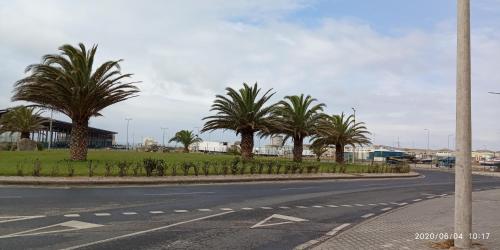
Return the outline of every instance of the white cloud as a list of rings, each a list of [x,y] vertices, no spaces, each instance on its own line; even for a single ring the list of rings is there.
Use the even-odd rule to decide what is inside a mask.
[[[137,138],[144,136],[161,137],[160,126],[168,126],[170,132],[183,128],[193,129],[202,125],[201,118],[207,115],[213,96],[224,91],[227,86],[238,87],[244,82],[258,82],[265,88],[274,88],[279,98],[285,95],[301,93],[310,94],[327,104],[329,113],[350,112],[352,106],[357,108],[359,116],[374,131],[376,143],[392,144],[399,135],[403,146],[424,146],[426,141],[424,128],[431,128],[433,147],[445,147],[447,142],[447,135],[454,132],[454,106],[455,46],[454,29],[449,20],[444,20],[432,30],[410,30],[394,35],[379,33],[364,21],[324,18],[316,28],[291,22],[285,18],[290,13],[308,6],[309,2],[284,0],[280,1],[33,1],[4,1],[0,5],[0,55],[4,59],[0,64],[0,106],[8,106],[12,83],[23,76],[24,67],[39,60],[43,54],[56,52],[56,48],[63,43],[99,43],[98,55],[101,60],[124,58],[123,71],[136,73],[134,80],[141,80],[142,96],[106,109],[103,117],[93,119],[91,124],[120,132],[120,139],[124,141],[125,117],[133,117],[132,127]],[[499,147],[500,130],[495,129],[498,112],[495,108],[500,99],[485,92],[500,89],[500,76],[495,63],[500,54],[499,26],[489,26],[474,31],[474,88],[474,144],[479,147],[485,144]]]

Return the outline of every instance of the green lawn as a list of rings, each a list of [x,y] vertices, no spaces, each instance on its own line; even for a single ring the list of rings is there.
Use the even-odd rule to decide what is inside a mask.
[[[233,155],[222,154],[182,153],[161,153],[124,151],[89,150],[88,161],[76,162],[68,161],[69,155],[68,150],[54,150],[50,151],[27,152],[7,151],[0,151],[0,175],[7,176],[24,175],[28,176],[33,174],[37,160],[41,169],[40,176],[68,176],[71,171],[74,176],[88,176],[89,170],[89,160],[93,163],[95,176],[105,176],[103,175],[115,176],[119,175],[118,162],[126,162],[130,165],[126,172],[127,176],[139,175],[140,176],[145,175],[145,171],[142,163],[144,158],[150,158],[161,159],[165,161],[166,165],[165,175],[180,175],[184,175],[183,167],[183,163],[189,162],[198,166],[199,175],[204,175],[203,168],[204,162],[210,162],[208,169],[209,174],[224,174],[224,166],[230,166],[232,160],[236,157]],[[273,173],[278,172],[276,165],[280,165],[279,173],[284,173],[287,166],[293,166],[289,159],[268,157],[259,157],[256,159],[264,165],[262,173],[268,173],[268,162],[273,162],[275,165],[271,168]],[[336,172],[340,171],[340,166],[333,163],[318,163],[312,160],[307,160],[302,164],[304,173],[307,172],[307,167],[319,166],[319,172],[324,173],[335,171]],[[251,173],[251,167],[254,173],[258,173],[259,163],[244,165],[239,163],[237,173]],[[369,167],[361,165],[345,165],[345,173],[367,172]],[[188,175],[194,175],[195,171],[194,167],[188,169]],[[225,169],[226,174],[232,174],[231,169]],[[289,169],[288,174],[292,171]],[[379,171],[386,171],[381,169]]]

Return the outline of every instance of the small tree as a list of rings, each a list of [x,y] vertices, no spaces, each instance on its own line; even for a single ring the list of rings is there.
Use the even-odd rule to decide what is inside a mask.
[[[44,128],[43,124],[46,120],[40,116],[42,112],[40,110],[36,111],[34,107],[18,106],[8,110],[0,119],[0,133],[7,132],[13,133],[18,132],[21,134],[21,139],[30,139],[30,134],[31,132],[40,130]]]
[[[203,140],[200,138],[191,131],[185,130],[181,130],[176,133],[174,137],[169,140],[169,142],[173,142],[174,141],[183,144],[185,153],[189,153],[189,146],[195,143],[199,143]]]
[[[313,144],[309,147],[316,156],[317,157],[317,161],[320,161],[321,156],[328,150],[327,146],[319,144]]]

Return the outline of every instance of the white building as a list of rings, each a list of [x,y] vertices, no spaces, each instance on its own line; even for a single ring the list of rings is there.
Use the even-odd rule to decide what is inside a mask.
[[[228,151],[229,147],[229,143],[227,142],[207,141],[204,141],[190,145],[190,150],[192,151],[211,152],[215,152],[224,153]]]

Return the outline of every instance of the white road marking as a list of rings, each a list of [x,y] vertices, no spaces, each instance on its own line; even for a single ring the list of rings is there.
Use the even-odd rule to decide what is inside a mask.
[[[366,214],[360,217],[364,218],[368,218],[374,215],[374,213],[368,213],[370,214]]]
[[[161,211],[149,211],[149,213],[154,214],[162,214],[165,212]]]
[[[326,205],[326,206],[334,208],[339,207],[336,205]]]
[[[352,207],[352,205],[340,205],[343,207]]]
[[[70,247],[63,249],[64,250],[71,250],[86,247],[95,245],[120,239],[129,237],[148,233],[164,229],[169,228],[176,226],[193,222],[211,218],[221,216],[229,213],[233,213],[235,211],[226,211],[228,212],[224,212],[216,214],[184,221],[160,227],[132,233],[114,237],[102,240],[91,242],[83,244]]]
[[[273,214],[265,219],[250,227],[250,229],[261,227],[265,227],[269,226],[287,224],[297,222],[303,222],[308,220],[300,218],[295,217],[282,215],[278,214]],[[283,222],[271,223],[265,224],[270,220],[274,218],[280,219],[283,220],[287,220]]]
[[[4,216],[0,217],[0,223],[3,223],[17,221],[31,219],[46,217],[43,215],[37,215],[35,216]]]
[[[268,207],[261,207],[261,209],[268,210],[272,209],[274,208]]]
[[[285,209],[290,209],[290,207],[285,206],[281,206],[278,208]]]
[[[230,208],[220,208],[220,210],[225,211],[231,211],[234,209]]]
[[[386,203],[377,203],[380,205],[389,205]]]
[[[366,205],[360,204],[353,204],[356,206],[361,207]]]
[[[350,225],[350,223],[346,223],[344,224],[343,224],[333,229],[327,233],[326,234],[326,235],[331,236],[333,236],[346,227]]]
[[[311,187],[299,187],[285,188],[279,189],[282,190],[301,190],[315,188],[317,187],[309,186]]]
[[[390,202],[390,204],[395,205],[399,205],[399,203],[394,202]]]
[[[412,201],[417,202],[423,200],[421,199],[415,199]]]
[[[102,225],[96,224],[78,221],[72,220],[73,221],[69,221],[52,225],[23,231],[11,234],[0,236],[0,238],[7,238],[25,236],[41,235],[42,234],[55,233],[71,231],[91,228],[104,226]],[[46,229],[53,228],[55,227],[57,228],[62,227],[69,227],[66,229],[61,229],[49,231],[35,232],[38,231]]]
[[[421,193],[421,195],[428,196],[433,196],[436,194],[425,193]]]
[[[112,214],[108,213],[94,213],[95,216],[109,216]]]
[[[183,195],[187,195],[204,194],[212,194],[216,192],[185,192],[183,193],[150,193],[144,194],[142,195],[149,196],[166,196]]]
[[[377,204],[370,203],[370,204],[367,205],[373,206],[377,206]]]
[[[80,215],[78,214],[65,214],[64,217],[71,217],[69,218],[76,217],[80,217]]]
[[[393,208],[391,207],[387,207],[380,210],[383,211],[387,211]]]
[[[435,196],[434,196],[430,196],[425,198],[430,199],[435,198]]]
[[[394,245],[390,243],[384,245],[380,245],[385,248],[390,248]]]
[[[308,207],[305,206],[295,206],[298,208],[302,208],[303,209]]]
[[[244,210],[253,210],[253,208],[247,207],[245,207],[240,209]]]
[[[397,205],[402,206],[409,204],[405,202],[404,202]]]
[[[204,212],[213,211],[211,209],[198,209],[198,211]]]
[[[319,205],[315,205],[311,207],[318,208],[323,208],[323,206]]]
[[[187,210],[174,210],[174,212],[179,213],[184,213],[189,211]]]
[[[124,212],[121,214],[126,215],[135,215],[138,213],[134,212]]]

